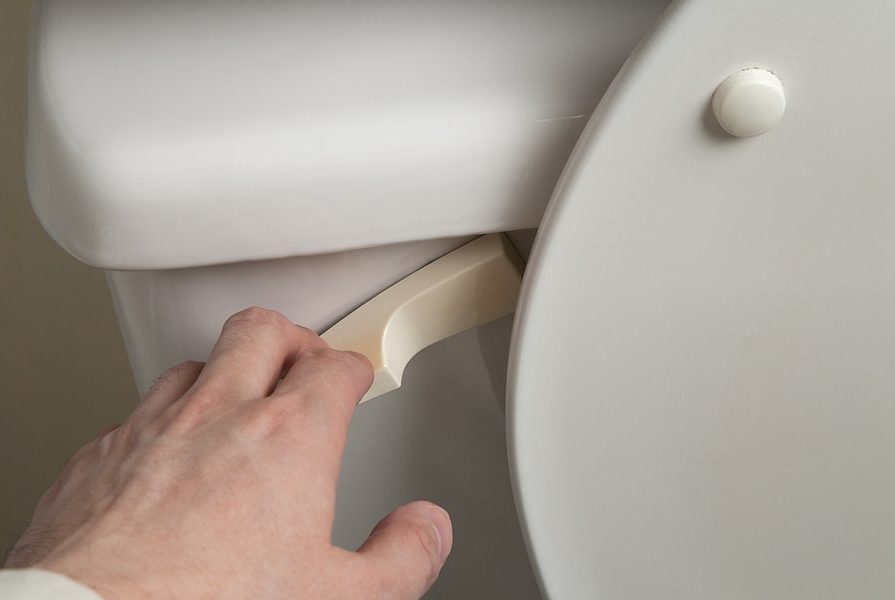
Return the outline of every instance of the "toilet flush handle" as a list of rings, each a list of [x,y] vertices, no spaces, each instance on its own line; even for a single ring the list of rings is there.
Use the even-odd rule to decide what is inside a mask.
[[[483,324],[514,312],[521,282],[523,263],[516,251],[503,234],[489,234],[481,237],[453,251],[410,275],[382,292],[355,310],[321,335],[334,348],[359,352],[367,356],[374,365],[374,382],[361,401],[365,401],[399,388],[405,366],[416,353],[435,342],[475,326]]]

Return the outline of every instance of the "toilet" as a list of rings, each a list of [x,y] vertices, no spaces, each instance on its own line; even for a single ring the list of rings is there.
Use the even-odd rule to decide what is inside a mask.
[[[353,421],[340,484],[334,543],[354,549],[383,514],[414,498],[431,498],[451,511],[456,532],[453,556],[427,598],[701,599],[880,599],[895,596],[895,124],[895,77],[889,64],[895,9],[878,0],[789,2],[767,0],[414,2],[395,0],[373,3],[256,2],[45,0],[34,3],[28,113],[28,187],[34,210],[49,234],[73,256],[105,272],[139,390],[168,366],[207,355],[226,316],[250,305],[268,306],[322,333],[333,345],[372,353],[378,379]]]

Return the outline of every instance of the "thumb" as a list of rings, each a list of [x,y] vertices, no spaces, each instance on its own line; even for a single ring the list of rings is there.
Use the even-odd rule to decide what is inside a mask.
[[[358,552],[369,564],[383,592],[388,592],[390,597],[419,599],[435,581],[451,549],[452,543],[452,529],[449,515],[445,510],[430,502],[417,501],[398,508],[380,521]]]

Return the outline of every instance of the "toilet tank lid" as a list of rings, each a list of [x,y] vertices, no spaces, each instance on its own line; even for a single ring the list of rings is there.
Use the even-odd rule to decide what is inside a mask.
[[[318,253],[418,239],[534,227],[587,115],[650,19],[643,15],[622,20],[628,30],[598,19],[599,6],[567,2],[562,12],[543,2],[521,17],[513,1],[475,5],[392,3],[346,7],[334,3],[226,2],[210,6],[197,0],[166,3],[107,0],[43,0],[34,5],[28,122],[28,184],[33,207],[46,229],[68,251],[85,262],[107,269],[162,269]],[[542,26],[536,30],[526,25],[532,18]]]

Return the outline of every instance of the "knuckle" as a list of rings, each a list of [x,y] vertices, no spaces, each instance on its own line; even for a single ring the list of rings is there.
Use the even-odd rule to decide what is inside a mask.
[[[233,315],[225,322],[222,333],[222,340],[226,340],[226,345],[232,349],[251,346],[260,343],[278,343],[287,337],[293,324],[281,314],[275,311],[258,307],[251,307]]]
[[[119,423],[106,426],[99,431],[93,442],[98,444],[101,451],[104,451],[112,439],[118,437],[123,424]]]
[[[325,341],[312,329],[296,324],[279,312],[274,310],[253,306],[234,314],[227,319],[223,328],[231,342],[238,344],[272,338],[291,339],[297,334],[305,339],[313,346],[329,347]]]
[[[312,347],[305,350],[302,354],[302,358],[306,358],[323,362],[335,362],[339,360],[342,353],[340,351],[327,347],[320,346],[322,347]]]
[[[356,357],[349,353],[328,348],[316,348],[311,350],[309,355],[302,356],[302,360],[308,360],[309,366],[319,374],[331,380],[334,384],[338,383],[342,384],[355,380],[355,374],[359,372],[359,362]]]
[[[172,372],[176,374],[184,373],[189,374],[199,371],[205,366],[204,362],[192,360],[187,360],[180,363],[171,369]]]
[[[197,374],[204,367],[204,363],[196,361],[189,360],[180,363],[163,371],[156,379],[147,391],[144,397],[153,395],[184,376]]]
[[[164,388],[171,382],[174,377],[174,368],[167,369],[157,376],[155,380],[150,386],[144,395],[144,398],[154,395]]]
[[[229,326],[245,324],[270,324],[281,325],[286,320],[284,316],[276,311],[256,306],[251,306],[236,313],[229,317],[225,323],[225,327]]]
[[[335,392],[355,393],[359,390],[364,391],[369,387],[373,378],[373,371],[372,366],[366,358],[356,353],[337,350],[326,347],[310,348],[303,353],[299,361],[305,373],[316,379],[326,381],[330,391]]]
[[[135,425],[134,421],[128,420],[113,430],[96,440],[96,446],[98,453],[102,458],[113,453],[113,448],[126,451],[145,443],[153,437],[155,432],[155,428],[147,424]]]
[[[291,326],[296,328],[303,334],[327,347],[328,345],[314,330],[304,326],[298,324],[290,323]]]
[[[352,352],[338,350],[327,347],[315,347],[305,351],[302,358],[307,358],[320,363],[324,366],[332,368],[356,370],[369,363],[366,358],[356,353]]]
[[[194,361],[184,361],[166,370],[160,378],[166,381],[174,381],[185,375],[191,375],[199,372],[204,365],[205,364]]]
[[[374,373],[374,371],[372,363],[368,357],[360,353],[350,351],[345,353],[352,358],[354,366],[363,374],[365,378],[372,380]]]

